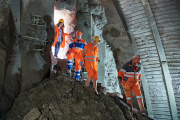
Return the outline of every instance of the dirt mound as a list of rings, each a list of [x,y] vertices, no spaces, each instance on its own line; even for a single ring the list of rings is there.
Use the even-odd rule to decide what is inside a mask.
[[[82,120],[80,119],[87,120],[124,120],[129,119],[134,120],[138,119],[145,120],[150,119],[139,114],[141,118],[139,118],[130,111],[130,107],[122,101],[117,97],[111,97],[107,96],[102,93],[98,95],[94,94],[94,93],[91,87],[83,88],[83,85],[81,83],[77,83],[72,79],[70,79],[64,76],[59,76],[55,78],[47,79],[37,87],[25,92],[21,93],[16,99],[12,108],[6,116],[4,120]]]

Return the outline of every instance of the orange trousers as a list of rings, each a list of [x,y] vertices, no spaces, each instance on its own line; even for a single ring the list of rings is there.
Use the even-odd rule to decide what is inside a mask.
[[[133,91],[137,98],[142,98],[142,96],[140,88],[139,81],[138,83],[134,83],[134,81],[129,81],[129,80],[125,82],[122,82],[122,84],[125,94],[127,100],[131,100],[129,99],[133,98],[132,94],[132,90]]]
[[[68,69],[71,69],[72,67],[72,59],[75,58],[75,78],[80,78],[81,67],[80,62],[80,53],[76,53],[72,52],[68,54],[67,55],[67,65]]]
[[[98,80],[98,74],[97,63],[96,62],[86,61],[85,61],[84,65],[88,74],[89,77],[92,77],[92,79],[97,80]]]

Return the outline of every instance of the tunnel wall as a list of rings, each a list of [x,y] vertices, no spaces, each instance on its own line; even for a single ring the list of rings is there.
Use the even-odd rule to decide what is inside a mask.
[[[178,119],[179,109],[179,77],[179,52],[180,48],[179,44],[179,31],[178,33],[179,27],[179,18],[178,14],[174,0],[168,1],[170,0],[149,0],[151,1],[143,0],[133,0],[135,1],[127,0],[118,0],[120,6],[122,10],[128,26],[128,32],[130,33],[133,44],[134,52],[141,55],[142,64],[143,72],[142,70],[143,78],[142,76],[143,90],[144,88],[146,102],[149,115],[157,119]]]

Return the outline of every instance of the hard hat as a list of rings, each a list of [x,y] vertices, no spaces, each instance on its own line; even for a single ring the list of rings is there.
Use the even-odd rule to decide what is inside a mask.
[[[64,23],[64,19],[59,19],[59,22]]]
[[[98,36],[94,36],[92,39],[92,40],[98,42],[96,43],[100,44],[100,38]]]
[[[79,29],[76,33],[76,35],[82,35],[82,33]]]

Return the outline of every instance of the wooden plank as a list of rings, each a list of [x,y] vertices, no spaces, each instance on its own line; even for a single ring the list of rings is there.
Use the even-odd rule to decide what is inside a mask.
[[[141,59],[145,59],[150,57],[155,58],[160,57],[156,54],[147,55],[149,54],[141,56]]]
[[[148,48],[139,49],[140,52],[149,52],[155,50],[156,52],[156,47],[149,48],[147,47]]]
[[[171,52],[169,51],[173,52],[171,51],[178,52],[180,51],[176,48],[167,48],[169,49],[165,49],[164,48],[165,52]]]
[[[178,14],[172,13],[170,14],[163,14],[159,16],[156,16],[155,19],[156,21],[161,20],[167,19],[171,19],[174,18],[172,19],[177,18],[180,16]],[[177,20],[177,22],[178,22],[178,21]]]
[[[140,11],[136,13],[134,10],[135,13],[131,14],[129,14],[127,15],[126,12],[124,12],[126,15],[125,15],[127,19],[132,17],[136,17],[140,15],[145,14],[145,11]]]
[[[150,55],[153,56],[154,54],[158,55],[157,50],[150,50],[152,51],[142,52],[144,51],[140,52],[142,51],[139,52],[141,56],[145,55],[149,55],[148,56]]]
[[[143,66],[148,65],[150,66],[151,65],[155,67],[159,65],[161,63],[158,61],[148,61],[150,62],[144,61],[142,59],[142,62]]]
[[[166,44],[174,44],[174,43],[179,44],[180,43],[180,36],[177,36],[177,38],[176,39],[170,38],[168,40],[164,40],[162,41],[165,46]],[[179,38],[178,37],[179,37]]]
[[[155,43],[151,43],[153,44],[145,44],[137,45],[137,48],[140,49],[152,48],[155,47]]]
[[[169,10],[167,11],[163,11],[155,12],[154,14],[155,18],[156,16],[160,16],[164,14],[172,14],[178,12],[175,10]]]
[[[132,0],[134,1],[130,0],[120,0],[121,5],[125,4],[130,5],[137,4],[141,2],[138,0]]]
[[[168,59],[167,62],[170,63],[179,63],[180,65],[180,58],[176,59]]]
[[[161,74],[160,77],[156,78],[151,78],[155,76],[151,76],[149,75],[150,76],[146,75],[148,84],[150,85],[150,83],[153,84],[161,84],[162,86],[163,83],[163,79]]]
[[[180,52],[179,52],[169,51],[171,52],[166,52],[166,54],[167,56],[172,55],[180,55]]]
[[[174,48],[178,49],[180,48],[180,44],[176,43],[177,44],[164,44],[164,48]],[[180,50],[179,50],[179,51],[180,51]]]
[[[148,76],[147,74],[146,79],[153,79],[151,80],[155,79],[158,80],[155,78],[163,78],[163,76],[159,74],[157,75],[153,75],[149,76],[151,75]]]
[[[162,0],[163,1],[157,0],[159,1],[150,0],[150,3],[153,9],[157,7],[163,7],[171,5],[175,5],[174,1]],[[159,3],[161,4],[158,4]]]
[[[152,107],[155,108],[169,108],[169,105],[167,104],[153,104],[152,102]],[[157,97],[160,98],[162,97]],[[165,96],[165,98],[166,98],[166,97]]]
[[[167,59],[180,59],[180,55],[172,55],[170,56],[166,56]],[[179,46],[180,48],[180,45]],[[174,45],[174,47],[175,47],[175,46]],[[180,53],[180,50],[179,51]]]
[[[158,31],[164,31],[162,32],[167,31],[171,31],[180,30],[180,26],[173,26],[171,27],[161,27],[157,28],[160,30]]]
[[[151,101],[160,101],[164,100],[168,101],[167,97],[151,97]]]
[[[165,37],[176,36],[180,34],[180,31],[176,31],[170,32],[170,31],[165,33],[159,34],[162,36],[160,37]]]
[[[170,73],[173,74],[179,74],[180,72],[180,71],[176,70],[171,70]]]
[[[152,104],[168,104],[168,101],[160,101],[162,102],[156,101],[152,101]]]
[[[171,66],[180,66],[180,64],[178,63],[167,63]]]
[[[164,109],[160,108],[155,108],[158,110],[153,110],[153,114],[156,115],[160,115],[171,116],[170,110],[169,112],[167,108],[162,108]],[[159,112],[156,111],[159,110]],[[166,110],[168,111],[163,111]]]
[[[145,9],[143,7],[141,4],[135,4],[129,5],[123,4],[121,5],[122,7],[124,12],[126,12],[126,14],[130,14],[135,13],[135,10],[137,12]]]
[[[145,23],[146,22],[142,23],[144,22],[140,22],[138,23],[129,25],[129,29],[130,28],[132,32],[134,32],[138,31],[140,33],[148,31],[150,31],[150,25]]]
[[[138,23],[139,22],[146,22],[148,24],[147,18],[140,18],[142,19],[133,20],[129,21],[129,25]]]
[[[154,47],[155,43],[153,39],[144,40],[142,38],[140,43],[137,39],[136,42],[137,46],[144,45],[152,44]],[[140,38],[139,39],[140,41]]]
[[[148,69],[148,66],[145,70],[144,68],[144,72],[156,71],[154,72],[158,71],[161,71],[161,68],[159,67]]]
[[[180,26],[180,23],[178,22],[171,22],[165,23],[167,22],[163,22],[158,24],[157,23],[158,28],[171,27],[173,27]]]
[[[169,66],[170,71],[171,70],[180,70],[180,67],[173,67]],[[179,75],[179,77],[180,77],[180,76]],[[180,72],[180,71],[179,71],[179,72]]]
[[[145,16],[146,18],[145,14],[140,14],[140,15],[132,17],[130,17],[127,19],[128,23],[132,21],[139,20],[139,19],[143,19]]]
[[[172,5],[169,5],[165,7],[154,7],[153,9],[153,13],[165,11],[170,10],[176,10],[176,7]]]
[[[162,71],[147,71],[149,72],[143,72],[147,75],[162,75]]]
[[[134,30],[133,35],[142,34],[147,35],[151,34],[151,30],[149,29],[144,29],[144,31],[135,31]]]
[[[154,115],[153,118],[159,120],[171,120],[173,119],[169,116],[162,116]]]
[[[156,91],[149,90],[151,91],[149,91],[150,95],[150,96],[154,97],[152,96],[161,97],[167,97],[165,88],[164,90]]]

